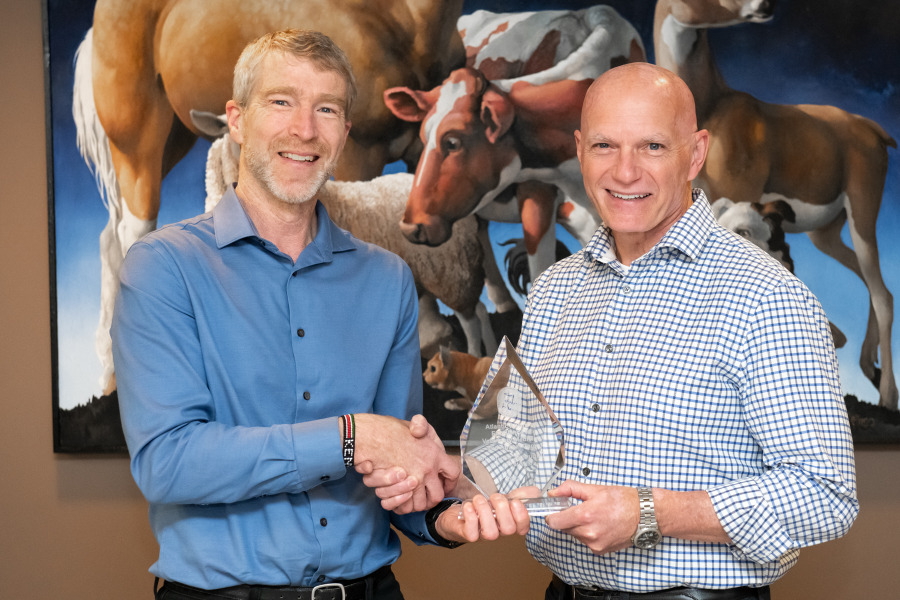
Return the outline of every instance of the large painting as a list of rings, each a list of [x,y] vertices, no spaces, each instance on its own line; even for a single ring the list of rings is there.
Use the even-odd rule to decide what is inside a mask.
[[[550,263],[578,249],[598,223],[579,183],[574,146],[542,144],[574,131],[586,82],[622,61],[649,60],[681,73],[697,96],[700,121],[719,140],[696,184],[706,189],[721,223],[758,243],[811,287],[831,321],[855,442],[900,442],[893,296],[899,289],[900,167],[896,141],[900,136],[900,8],[893,0],[853,3],[842,0],[611,0],[607,2],[488,0],[378,1],[379,21],[335,0],[322,12],[315,0],[298,0],[276,15],[265,0],[170,0],[161,21],[142,14],[141,1],[45,0],[51,261],[54,449],[59,452],[124,452],[108,333],[118,268],[130,243],[154,227],[202,213],[216,202],[234,167],[234,148],[217,118],[230,94],[231,67],[245,41],[269,29],[298,26],[325,30],[347,51],[363,85],[349,144],[331,192],[335,204],[350,192],[339,181],[359,181],[353,192],[383,198],[383,206],[347,209],[379,212],[342,223],[359,237],[382,244],[408,259],[420,288],[420,330],[426,414],[449,446],[456,441],[491,354],[504,334],[516,342],[529,281]],[[473,128],[458,135],[439,135],[450,103]],[[440,158],[464,146],[467,163]],[[519,91],[540,89],[539,108],[527,105],[537,96]],[[736,91],[746,93],[741,102],[724,103]]]

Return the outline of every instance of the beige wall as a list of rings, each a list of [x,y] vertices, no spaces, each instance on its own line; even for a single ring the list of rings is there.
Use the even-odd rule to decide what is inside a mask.
[[[50,338],[46,173],[40,0],[0,0],[0,111],[2,142],[0,153],[0,318],[0,422],[4,423],[0,444],[0,537],[0,588],[4,597],[26,600],[62,599],[70,600],[148,598],[152,579],[146,572],[157,550],[146,522],[146,507],[130,477],[126,458],[52,454]],[[775,587],[775,598],[785,600],[897,597],[900,581],[897,540],[900,529],[900,448],[865,448],[857,453],[862,513],[851,533],[842,540],[803,552],[800,564]],[[529,558],[520,539],[464,547],[454,551],[408,545],[396,568],[410,600],[461,598],[540,598],[549,574]]]

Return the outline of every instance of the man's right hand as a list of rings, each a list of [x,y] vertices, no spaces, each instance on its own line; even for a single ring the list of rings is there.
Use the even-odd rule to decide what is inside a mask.
[[[356,426],[355,469],[364,475],[363,481],[367,485],[375,488],[384,508],[401,514],[428,509],[440,502],[448,491],[454,488],[460,473],[459,461],[446,454],[439,436],[421,415],[417,415],[409,422],[385,416],[369,414],[359,414],[355,416]]]

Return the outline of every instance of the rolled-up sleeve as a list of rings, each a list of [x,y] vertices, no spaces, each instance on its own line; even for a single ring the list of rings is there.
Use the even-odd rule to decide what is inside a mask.
[[[726,483],[710,489],[709,493],[720,521],[734,543],[734,551],[756,563],[774,562],[789,551],[840,537],[846,533],[858,514],[853,446],[849,424],[838,377],[838,367],[826,318],[817,300],[803,287],[788,280],[762,299],[748,333],[744,350],[746,359],[740,392],[747,426],[759,446],[765,471],[759,475]]]

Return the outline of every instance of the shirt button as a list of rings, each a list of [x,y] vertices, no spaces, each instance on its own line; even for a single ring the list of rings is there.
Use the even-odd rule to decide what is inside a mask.
[[[613,347],[611,344],[607,344],[604,349],[608,353],[612,353],[613,351]]]
[[[321,526],[327,526],[327,519],[325,518],[321,518],[320,521]]]
[[[303,337],[305,336],[305,332],[304,329],[300,328],[298,329],[297,330],[297,336],[302,338]]]
[[[305,400],[310,400],[311,396],[310,392],[306,391],[303,394],[304,401]]]
[[[623,285],[621,289],[622,289],[623,293],[628,294],[631,292],[631,289],[629,285],[625,284],[626,285]]]
[[[591,410],[594,412],[599,412],[600,409],[599,404],[595,403],[591,406]]]
[[[589,467],[584,467],[582,470],[583,474],[586,476],[590,474],[591,470]]]
[[[326,578],[325,577],[324,575],[320,575],[317,579],[317,582],[322,583],[320,582],[324,582]]]
[[[329,475],[325,475],[321,477],[320,480],[321,481],[325,482],[330,480],[330,476]]]

